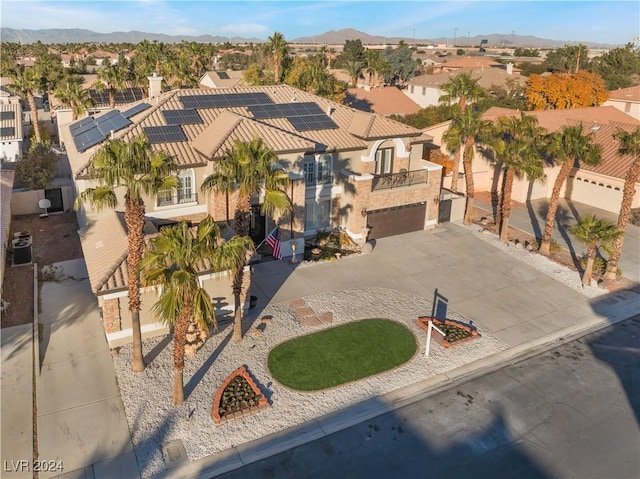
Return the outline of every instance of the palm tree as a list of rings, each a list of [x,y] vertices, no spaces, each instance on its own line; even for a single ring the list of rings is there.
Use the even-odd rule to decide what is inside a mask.
[[[521,117],[500,117],[488,143],[504,166],[503,173],[502,188],[499,207],[501,220],[499,227],[501,241],[508,242],[508,225],[511,209],[511,198],[514,179],[526,176],[530,180],[536,180],[543,177],[543,163],[541,151],[544,144],[545,130],[537,125],[537,118],[521,113]]]
[[[379,67],[381,60],[381,56],[380,51],[376,50],[368,50],[365,52],[366,60],[366,72],[368,76],[368,84],[370,87],[376,84],[377,80],[377,75]]]
[[[619,237],[615,240],[607,266],[605,279],[610,280],[615,280],[617,273],[617,267],[620,257],[624,240],[626,228],[630,218],[632,202],[635,194],[635,185],[640,179],[640,127],[633,132],[620,131],[614,135],[619,143],[618,153],[621,155],[629,155],[634,158],[629,169],[626,174],[623,189],[623,196],[616,228],[621,232]]]
[[[131,313],[133,354],[132,370],[138,372],[145,368],[142,352],[140,321],[140,293],[138,265],[142,256],[144,241],[145,207],[143,195],[154,196],[158,191],[172,189],[178,187],[178,179],[171,174],[176,170],[176,165],[168,155],[161,151],[154,151],[145,137],[136,137],[129,143],[119,140],[109,140],[96,153],[89,167],[89,177],[97,183],[96,187],[85,189],[76,199],[76,209],[87,201],[99,211],[108,208],[115,209],[118,205],[117,189],[125,189],[124,204],[125,221],[127,226],[128,248],[127,256],[129,309]]]
[[[237,192],[234,219],[234,228],[236,236],[245,237],[249,236],[251,212],[251,196],[258,194],[265,199],[262,204],[262,213],[270,215],[285,211],[291,211],[291,202],[285,190],[289,184],[289,177],[287,173],[273,166],[279,161],[274,151],[264,145],[259,137],[255,137],[249,142],[236,141],[233,149],[226,151],[224,160],[217,163],[217,171],[205,179],[201,187],[202,191],[226,194],[233,189]],[[234,328],[233,339],[236,343],[242,340],[241,310],[238,301],[234,313]],[[234,276],[234,291],[242,289],[244,273],[244,268],[238,268]]]
[[[27,68],[22,65],[17,65],[12,69],[8,73],[12,81],[7,87],[14,92],[27,99],[29,105],[32,123],[36,142],[41,143],[42,141],[38,117],[38,113],[34,93],[41,87],[41,79],[36,71],[32,68]]]
[[[452,192],[457,193],[457,188],[462,142],[461,135],[457,128],[454,127],[453,120],[450,126],[443,134],[442,139],[448,150],[454,158],[451,169],[451,173],[452,179],[450,188]],[[455,115],[460,115],[459,110]]]
[[[473,78],[471,72],[464,72],[455,76],[448,82],[442,85],[440,89],[445,93],[440,96],[439,103],[448,105],[453,102],[457,102],[462,112],[466,109],[466,105],[470,102],[476,101],[482,98],[486,95],[486,90],[478,84],[478,80]]]
[[[363,78],[363,72],[365,67],[365,63],[357,60],[350,60],[345,65],[345,69],[349,75],[352,86],[355,87],[357,86],[357,81],[359,78]]]
[[[561,189],[572,169],[579,166],[580,162],[590,165],[596,165],[601,161],[602,153],[602,146],[593,143],[594,137],[593,133],[584,134],[583,124],[575,126],[564,126],[561,132],[553,134],[550,139],[549,151],[561,165],[558,175],[555,181],[550,199],[545,226],[539,250],[543,254],[548,256],[550,252],[550,246]]]
[[[276,31],[268,40],[265,46],[266,51],[271,55],[273,63],[274,73],[274,83],[278,84],[280,82],[282,62],[288,53],[289,49],[288,45],[282,33]]]
[[[68,77],[64,82],[59,85],[55,92],[56,96],[64,106],[72,109],[72,121],[77,120],[79,116],[86,112],[93,104],[93,100],[91,99],[87,90],[82,87],[82,79],[79,77]]]
[[[115,108],[116,102],[115,96],[117,91],[123,89],[125,84],[125,71],[122,65],[115,64],[117,65],[109,65],[99,70],[97,76],[100,81],[96,83],[96,88],[99,90],[106,89],[109,94],[109,105],[111,109]]]
[[[163,228],[157,236],[150,240],[149,246],[140,263],[139,269],[143,286],[161,286],[162,290],[159,299],[153,306],[154,315],[173,328],[174,348],[174,375],[173,404],[182,404],[184,400],[184,388],[183,375],[186,339],[188,325],[191,320],[195,320],[201,328],[208,328],[210,324],[217,328],[215,313],[209,294],[200,284],[197,266],[204,260],[211,260],[214,256],[219,235],[219,229],[211,217],[207,217],[197,227],[195,231],[184,221],[169,228]]]
[[[447,146],[451,145],[454,151],[463,150],[463,163],[465,179],[466,193],[466,206],[464,218],[464,224],[471,224],[473,216],[473,205],[475,193],[474,188],[472,165],[476,142],[484,139],[489,138],[492,130],[490,122],[482,119],[480,112],[476,112],[471,109],[466,109],[464,112],[456,111],[450,127],[443,138],[446,138]],[[457,191],[457,171],[454,171],[455,175],[452,180],[452,191]]]
[[[569,229],[578,239],[586,244],[587,248],[587,261],[582,279],[582,284],[589,287],[591,284],[593,267],[596,254],[596,248],[599,246],[606,250],[609,250],[608,244],[620,237],[622,233],[614,224],[610,223],[605,220],[599,219],[594,215],[590,215],[584,217],[575,225]]]

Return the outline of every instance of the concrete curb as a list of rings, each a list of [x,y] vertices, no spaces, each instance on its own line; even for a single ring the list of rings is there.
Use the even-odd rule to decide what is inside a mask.
[[[490,373],[540,354],[562,344],[630,318],[640,311],[625,307],[622,312],[608,310],[612,317],[592,317],[563,329],[546,335],[535,340],[512,347],[477,361],[459,367],[448,372],[433,376],[413,384],[318,418],[301,425],[281,431],[202,459],[153,475],[154,479],[176,479],[185,477],[202,478],[211,478],[243,467],[247,465],[330,435],[379,416],[396,410],[482,375]]]

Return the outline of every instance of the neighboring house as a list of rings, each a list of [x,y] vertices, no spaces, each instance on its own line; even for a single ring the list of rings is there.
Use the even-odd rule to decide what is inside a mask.
[[[200,79],[199,84],[205,87],[212,88],[232,88],[238,86],[244,86],[244,82],[242,78],[244,71],[237,71],[229,70],[227,71],[207,71]]]
[[[418,130],[375,114],[365,113],[285,85],[223,89],[186,89],[163,93],[151,84],[149,100],[81,120],[62,128],[62,136],[75,178],[76,191],[80,192],[93,185],[86,174],[93,155],[114,128],[113,137],[128,140],[145,133],[155,149],[169,153],[179,165],[178,177],[180,184],[178,190],[145,200],[147,216],[151,222],[170,222],[178,218],[190,219],[195,223],[208,213],[217,221],[225,221],[228,213],[233,218],[236,197],[201,193],[200,186],[236,140],[249,141],[256,135],[277,154],[281,168],[288,172],[291,182],[289,194],[294,204],[294,216],[286,215],[276,220],[260,215],[260,198],[253,198],[252,236],[257,243],[264,239],[276,224],[280,225],[283,256],[290,256],[295,242],[298,254],[305,249],[304,239],[339,226],[357,242],[412,231],[436,227],[442,166],[423,160],[424,145],[432,139]],[[87,260],[89,274],[96,294],[103,299],[114,299],[109,294],[126,295],[122,272],[113,265],[123,261],[127,246],[121,243],[117,252],[111,251],[112,228],[102,225],[102,216],[88,206],[80,218],[81,226],[94,233],[91,239],[83,237],[83,248],[100,250],[94,255],[102,266],[94,270],[91,259]],[[150,335],[156,327],[148,311],[143,314],[143,326]],[[216,293],[229,305],[230,289]],[[126,329],[126,319],[120,314],[121,328]],[[117,309],[122,312],[127,308],[120,305]]]
[[[354,88],[348,89],[346,93],[345,104],[362,111],[375,113],[383,116],[394,115],[405,115],[417,113],[420,109],[419,105],[402,93],[402,91],[392,85],[387,87],[371,88]]]
[[[442,73],[453,72],[471,69],[484,69],[493,68],[504,69],[505,65],[498,62],[489,57],[480,56],[472,57],[459,57],[449,56],[434,69],[434,73]],[[513,69],[513,74],[520,74],[520,70],[516,68]]]
[[[10,205],[14,181],[15,171],[7,169],[0,169],[0,238],[1,242],[0,249],[0,294],[2,290],[5,268],[7,264],[7,257],[6,253],[9,246],[9,240],[11,217],[11,209]],[[0,297],[4,297],[1,293]]]
[[[22,118],[22,109],[20,103],[14,103],[10,104],[0,104],[0,161],[5,162],[15,162],[22,158],[23,135]]]
[[[538,118],[538,124],[550,132],[560,131],[564,125],[583,124],[587,132],[592,131],[595,135],[595,142],[603,146],[603,156],[600,165],[596,166],[583,165],[572,172],[561,192],[561,197],[615,213],[619,212],[625,175],[633,159],[629,156],[621,156],[617,152],[620,143],[612,137],[618,130],[633,131],[640,126],[640,121],[610,106],[575,109],[534,111],[524,113]],[[512,197],[514,201],[523,202],[530,200],[549,198],[559,170],[558,166],[546,165],[544,181],[530,182],[525,179],[515,179]],[[483,155],[480,148],[476,148],[473,164],[474,183],[476,191],[491,191],[492,187],[500,184],[501,174],[495,174],[494,164]],[[482,118],[493,121],[502,116],[518,116],[522,113],[516,110],[493,107],[486,111]],[[434,143],[442,145],[442,135],[449,126],[448,122],[424,129],[426,133],[434,137]],[[640,183],[635,196],[632,207],[640,207]],[[458,179],[458,191],[464,191],[464,177]],[[442,153],[448,154],[447,148],[441,146]],[[452,179],[448,178],[443,182],[446,187]]]
[[[631,87],[612,91],[611,90],[609,99],[602,105],[606,106],[612,106],[626,113],[636,119],[640,119],[640,85]]]
[[[402,92],[422,108],[439,105],[440,97],[444,94],[441,89],[443,85],[451,81],[452,78],[463,72],[471,73],[472,77],[478,80],[478,84],[482,87],[490,91],[494,87],[508,88],[513,84],[525,86],[527,79],[519,75],[514,75],[513,70],[511,65],[507,65],[506,68],[489,67],[459,69],[454,72],[450,72],[433,74],[427,74],[415,77],[407,81],[407,86]]]

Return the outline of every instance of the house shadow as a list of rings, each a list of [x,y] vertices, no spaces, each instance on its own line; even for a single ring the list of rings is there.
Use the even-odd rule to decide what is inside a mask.
[[[640,342],[637,337],[640,330],[640,284],[636,284],[632,287],[602,296],[591,301],[591,306],[594,311],[608,319],[613,324],[609,327],[604,329],[593,339],[589,340],[588,345],[594,356],[604,363],[608,365],[617,376],[621,385],[625,392],[638,424],[640,427],[640,383],[638,379],[638,366],[640,362]],[[621,321],[625,316],[630,318]],[[622,309],[621,313],[616,308]]]
[[[431,424],[432,428],[413,424],[400,409],[363,419],[363,422],[345,430],[339,424],[354,412],[351,407],[320,419],[320,426],[330,432],[322,435],[303,427],[292,428],[239,448],[240,457],[246,465],[240,469],[224,473],[224,464],[201,465],[198,477],[218,477],[222,479],[259,478],[326,478],[338,473],[344,477],[393,478],[397,477],[426,478],[532,478],[543,479],[553,477],[525,448],[525,444],[512,434],[509,420],[503,411],[491,412],[489,422],[480,426],[463,426],[452,432],[439,427],[443,419],[438,417],[447,413],[445,404],[439,411],[429,410],[420,422]],[[366,411],[387,411],[389,406],[378,398],[367,401]],[[286,446],[300,437],[308,438],[308,442],[288,451]],[[281,453],[262,459],[265,455],[260,452],[265,449]]]

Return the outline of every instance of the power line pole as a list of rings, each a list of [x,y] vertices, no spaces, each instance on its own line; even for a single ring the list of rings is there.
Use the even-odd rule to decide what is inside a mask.
[[[455,48],[457,36],[457,32],[458,28],[456,26],[454,29],[454,41],[453,45]]]

